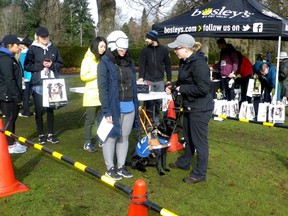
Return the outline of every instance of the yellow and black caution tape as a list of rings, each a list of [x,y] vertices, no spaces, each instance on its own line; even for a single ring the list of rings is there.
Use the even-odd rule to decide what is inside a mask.
[[[2,132],[6,135],[26,144],[31,145],[35,148],[46,153],[50,154],[54,157],[67,163],[74,166],[74,167],[95,177],[107,184],[122,191],[130,196],[132,192],[132,188],[128,187],[121,183],[116,181],[105,175],[103,175],[96,171],[79,162],[75,161],[68,157],[56,151],[50,149],[38,143],[35,143],[23,137],[18,136],[6,130],[0,129],[0,132]],[[148,208],[157,212],[161,215],[166,216],[177,216],[176,214],[164,208],[163,208],[152,202],[147,199],[144,203],[144,205]]]
[[[232,117],[221,115],[217,115],[213,114],[212,117],[217,117],[223,119],[227,119],[234,120],[247,123],[252,123],[261,125],[271,127],[277,127],[284,128],[288,129],[288,126],[280,123],[265,122],[261,122],[253,120],[249,120],[241,118],[240,119],[238,118]]]

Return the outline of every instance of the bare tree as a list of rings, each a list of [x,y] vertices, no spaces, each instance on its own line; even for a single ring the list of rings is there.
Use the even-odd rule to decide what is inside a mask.
[[[139,10],[139,14],[143,8],[146,10],[147,16],[149,16],[153,21],[154,22],[158,22],[164,17],[165,17],[168,9],[172,7],[170,6],[176,2],[175,0],[125,0],[128,6],[135,10]]]
[[[9,6],[1,9],[0,12],[1,13],[0,22],[1,33],[0,37],[2,38],[4,35],[9,34],[16,34],[19,32],[23,25],[23,13],[20,7],[16,5],[11,5]]]

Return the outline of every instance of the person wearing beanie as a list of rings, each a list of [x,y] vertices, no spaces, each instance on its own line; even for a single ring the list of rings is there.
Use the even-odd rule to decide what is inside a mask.
[[[148,45],[142,49],[140,53],[139,60],[139,70],[138,83],[149,83],[151,87],[150,91],[159,92],[164,92],[164,82],[165,72],[167,77],[166,82],[171,80],[172,75],[171,68],[171,61],[169,51],[166,47],[160,44],[158,40],[158,32],[154,30],[150,30],[146,35],[145,43]],[[146,101],[145,104],[147,114],[155,126],[158,126],[160,122],[160,112],[162,100],[152,100],[150,101]]]
[[[28,71],[24,70],[24,86],[25,86],[23,90],[23,110],[19,114],[20,117],[29,117],[31,116],[30,107],[30,99],[32,86],[31,81],[32,73]],[[19,58],[19,62],[21,63],[23,69],[24,67],[24,62],[29,48],[32,42],[27,38],[24,38],[20,43],[21,50]]]
[[[63,66],[62,59],[60,55],[59,50],[53,45],[49,39],[49,32],[47,28],[43,27],[40,27],[36,30],[35,39],[29,48],[24,62],[24,69],[32,73],[31,84],[32,82],[32,95],[34,100],[35,110],[35,118],[37,129],[39,136],[39,144],[45,144],[47,141],[53,144],[59,143],[59,141],[54,134],[54,108],[50,107],[43,108],[43,89],[42,80],[49,78],[58,78],[60,70]],[[44,132],[43,121],[43,116],[46,111],[47,117],[47,137]]]
[[[117,30],[110,33],[107,38],[108,48],[98,65],[98,82],[99,96],[101,104],[101,110],[98,116],[99,122],[99,127],[101,127],[101,120],[114,125],[107,137],[103,142],[102,150],[107,172],[105,174],[114,180],[119,180],[123,177],[130,178],[134,176],[129,172],[125,165],[127,155],[129,147],[129,138],[133,125],[140,131],[140,124],[138,116],[139,103],[137,93],[136,74],[134,64],[128,50],[129,44],[129,40],[125,33]]]
[[[19,109],[22,104],[22,79],[23,73],[22,68],[20,64],[14,56],[20,52],[20,47],[19,45],[20,41],[16,35],[6,35],[3,39],[0,48],[0,98],[1,110],[5,118],[5,130],[15,134],[16,121],[18,116]],[[11,137],[7,136],[8,150],[10,154],[15,153],[23,153],[27,151],[27,147],[17,142]]]
[[[183,119],[183,131],[184,139],[186,142],[184,153],[177,158],[176,162],[168,164],[170,168],[175,169],[190,170],[191,163],[196,151],[197,153],[197,161],[195,167],[193,167],[189,176],[182,180],[186,183],[195,184],[206,180],[206,176],[208,165],[209,152],[208,141],[208,124],[212,114],[212,97],[210,93],[210,70],[205,56],[199,52],[194,51],[195,40],[190,34],[180,34],[174,42],[168,44],[168,47],[174,49],[174,51],[180,60],[178,75],[178,79],[166,87],[165,90],[167,94],[171,94],[171,88],[174,86],[173,90],[181,94],[182,99]]]

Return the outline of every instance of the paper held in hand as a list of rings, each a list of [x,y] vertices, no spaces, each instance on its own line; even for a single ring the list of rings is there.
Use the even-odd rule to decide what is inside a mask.
[[[109,134],[113,127],[113,124],[112,123],[108,123],[105,117],[103,117],[97,130],[97,134],[100,139],[104,142]]]

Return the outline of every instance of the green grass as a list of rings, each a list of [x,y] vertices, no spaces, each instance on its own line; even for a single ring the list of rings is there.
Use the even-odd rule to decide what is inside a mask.
[[[135,177],[131,179],[124,179],[119,182],[133,189],[134,182],[138,179],[144,179],[147,185],[148,199],[160,206],[182,216],[210,216],[251,215],[255,216],[272,215],[280,216],[288,215],[288,173],[287,130],[282,128],[270,127],[231,120],[220,122],[211,120],[209,124],[209,135],[210,153],[207,182],[194,185],[189,185],[182,182],[183,178],[189,175],[189,171],[173,170],[164,176],[159,176],[155,167],[148,167],[146,173],[141,173],[136,170],[132,170]],[[0,199],[0,216],[7,216],[19,215],[24,216],[44,216],[48,215],[79,216],[105,215],[110,216],[127,215],[130,199],[128,195],[102,182],[96,178],[50,155],[30,147],[25,154],[11,155],[16,179],[31,188],[28,192],[15,194]],[[75,93],[69,93],[69,105],[65,107],[55,111],[55,128],[57,137],[62,141],[59,145],[46,144],[47,147],[63,154],[74,160],[84,164],[100,173],[105,174],[105,168],[101,148],[95,153],[89,153],[83,150],[84,122],[78,123],[85,110],[82,106],[82,95]],[[34,118],[17,118],[16,134],[37,142],[37,136]],[[67,89],[83,85],[78,77],[66,77]],[[167,163],[174,161],[181,152],[168,152]],[[135,134],[130,140],[131,150],[136,144]],[[149,216],[160,215],[149,209]],[[0,173],[0,179],[6,173]]]

